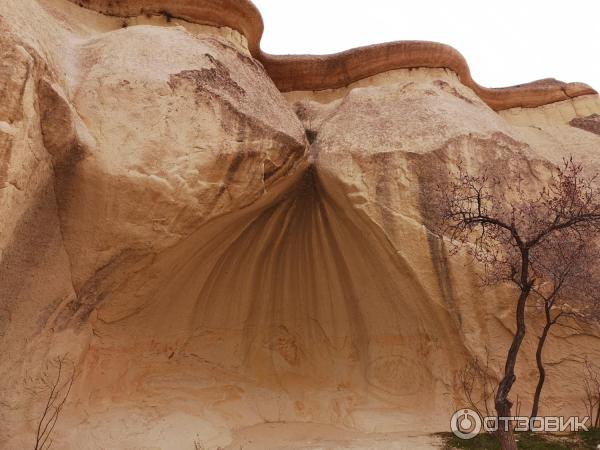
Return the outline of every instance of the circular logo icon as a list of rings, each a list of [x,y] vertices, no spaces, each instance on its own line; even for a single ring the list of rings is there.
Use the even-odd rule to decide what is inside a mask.
[[[474,411],[470,409],[462,409],[455,412],[451,419],[451,430],[458,438],[466,440],[471,439],[478,435],[482,427],[482,422],[480,416]]]

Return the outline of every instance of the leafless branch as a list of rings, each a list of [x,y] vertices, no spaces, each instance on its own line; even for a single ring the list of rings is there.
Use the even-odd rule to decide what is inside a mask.
[[[67,362],[66,357],[62,356],[54,359],[50,366],[54,369],[56,373],[55,377],[45,376],[42,380],[47,387],[48,391],[48,396],[37,427],[34,450],[46,450],[50,448],[53,442],[51,437],[57,422],[70,393],[75,377],[75,371],[73,366],[70,374],[64,379],[65,366]]]

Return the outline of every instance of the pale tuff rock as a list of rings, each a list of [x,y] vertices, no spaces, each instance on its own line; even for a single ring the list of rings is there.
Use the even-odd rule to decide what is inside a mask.
[[[495,109],[525,102],[555,101],[553,83],[493,95],[479,89],[451,64],[459,59],[444,46],[435,48],[448,64],[415,69],[379,65],[377,73],[349,72],[338,90],[339,73],[322,74],[323,90],[280,92],[283,83],[313,83],[312,70],[332,64],[318,58],[289,79],[290,61],[259,53],[261,24],[259,15],[235,15],[254,11],[244,2],[183,1],[166,11],[161,1],[109,2],[90,0],[79,6],[65,0],[11,0],[0,5],[0,94],[0,352],[0,447],[30,447],[43,398],[31,387],[51,357],[68,354],[78,376],[54,435],[57,448],[186,448],[199,438],[207,448],[286,448],[286,442],[305,443],[314,432],[343,449],[355,441],[376,448],[393,448],[395,442],[429,449],[434,438],[414,436],[408,440],[395,434],[446,430],[448,418],[461,401],[455,375],[468,357],[493,348],[492,361],[500,361],[511,332],[513,291],[504,287],[492,291],[479,288],[476,266],[449,257],[441,241],[430,232],[430,188],[458,162],[500,170],[519,163],[531,185],[569,153],[596,170],[599,137],[594,131],[600,104],[593,93],[534,108]],[[598,329],[557,330],[547,353],[549,373],[544,409],[559,408],[563,414],[580,414],[579,356],[600,357]],[[517,391],[526,409],[534,383],[532,330],[519,366]],[[268,63],[278,59],[279,78]],[[345,55],[352,61],[363,50]]]
[[[250,54],[263,63],[269,75],[282,92],[336,89],[375,75],[398,69],[427,68],[445,68],[454,72],[463,84],[471,88],[492,108],[498,111],[518,107],[534,107],[596,93],[591,87],[582,83],[566,83],[553,79],[547,79],[505,88],[485,88],[472,79],[469,68],[463,56],[452,47],[439,43],[420,41],[398,41],[361,47],[330,55],[270,55],[259,49],[263,30],[263,22],[259,12],[250,0],[180,0],[176,2],[168,2],[164,0],[68,0],[84,8],[94,10],[106,15],[124,19],[126,25],[128,18],[164,16],[169,22],[174,19],[182,19],[190,23],[222,26],[235,30],[245,37]]]

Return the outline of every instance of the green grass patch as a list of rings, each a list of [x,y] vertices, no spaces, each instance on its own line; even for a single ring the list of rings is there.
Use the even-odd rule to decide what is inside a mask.
[[[580,439],[584,444],[588,446],[587,448],[596,450],[598,444],[600,444],[600,428],[591,429],[587,432],[582,432],[584,431],[578,433]]]
[[[499,443],[495,436],[485,433],[479,435],[472,439],[466,440],[462,440],[450,433],[443,433],[442,436],[445,443],[444,450],[462,449],[479,450],[501,450]]]
[[[562,434],[526,433],[516,433],[516,438],[518,441],[518,448],[521,450],[596,450],[599,443],[600,445],[600,430],[596,429],[588,432],[571,433],[566,435]],[[444,450],[501,450],[499,443],[494,435],[485,433],[469,440],[462,440],[458,438],[451,433],[442,433],[440,435],[445,443]]]

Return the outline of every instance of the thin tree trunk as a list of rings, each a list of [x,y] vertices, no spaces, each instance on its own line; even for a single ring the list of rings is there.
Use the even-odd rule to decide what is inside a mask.
[[[499,418],[506,417],[511,417],[511,413],[512,403],[508,397],[511,389],[516,379],[515,372],[514,372],[518,354],[526,332],[525,315],[525,306],[531,290],[528,273],[529,267],[529,257],[528,250],[523,250],[522,256],[521,277],[521,291],[516,310],[516,331],[510,348],[508,352],[505,367],[505,373],[499,384],[495,399],[495,405],[498,418],[498,429],[497,434],[502,450],[517,450],[517,445],[512,430],[509,425],[505,431],[505,423]]]
[[[526,332],[525,319],[525,306],[529,293],[529,289],[525,289],[521,293],[517,307],[517,329],[507,356],[505,368],[505,374],[499,384],[495,400],[496,411],[499,419],[503,417],[510,417],[511,413],[512,403],[508,397],[511,389],[516,379],[514,371],[519,350],[523,341]],[[502,450],[517,450],[516,442],[511,429],[505,430],[503,421],[499,420],[499,426],[497,434]]]
[[[518,450],[517,444],[514,436],[512,430],[505,431],[499,429],[497,433],[496,433],[502,450]]]
[[[543,332],[538,341],[538,344],[536,352],[536,360],[539,376],[537,385],[534,397],[531,415],[530,417],[537,417],[538,415],[541,394],[545,381],[546,375],[542,357],[544,346],[553,323],[550,316],[550,312],[547,306],[545,306],[546,322]]]

